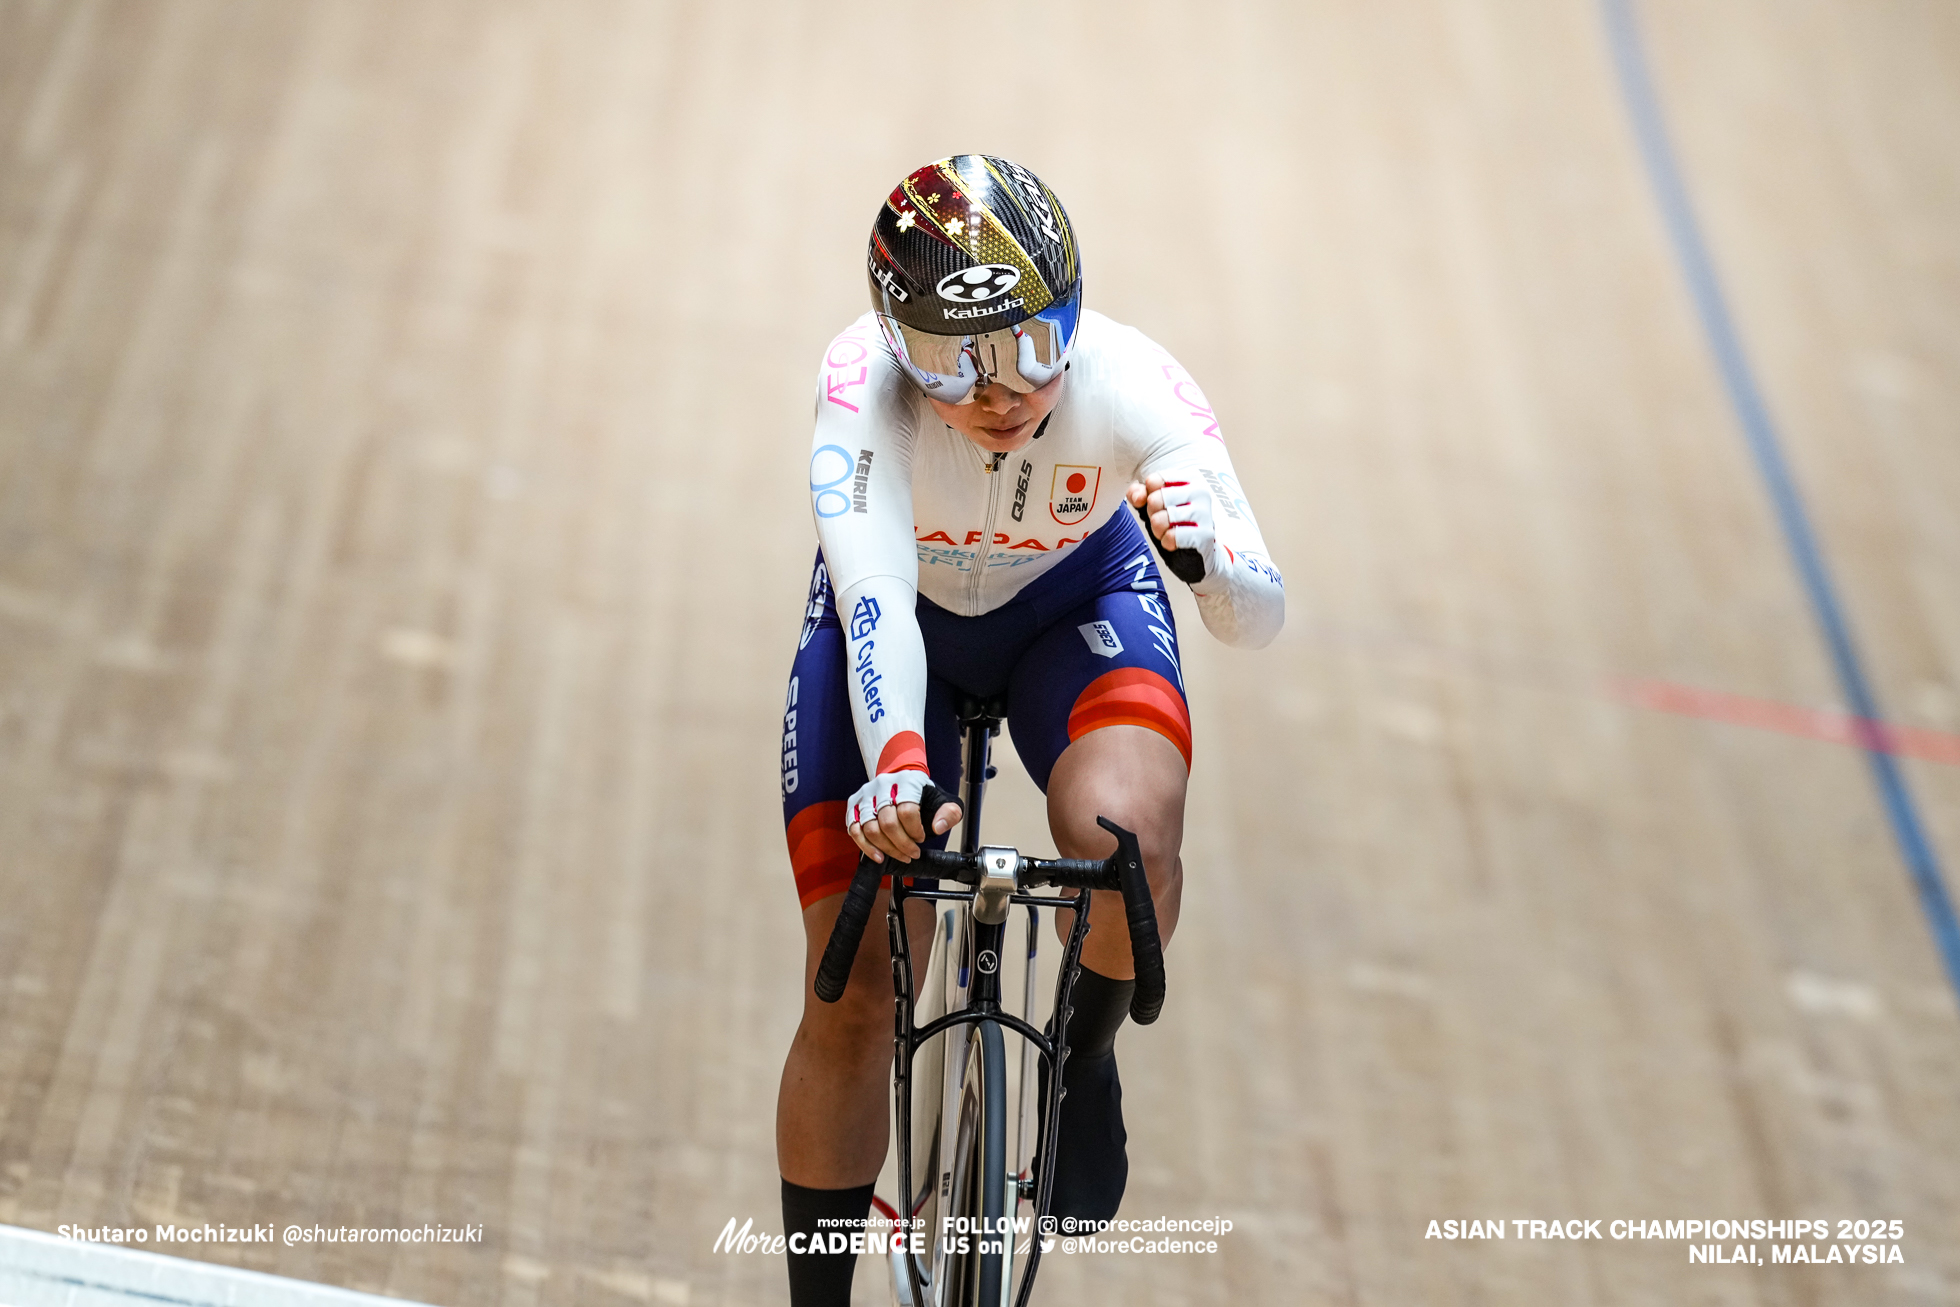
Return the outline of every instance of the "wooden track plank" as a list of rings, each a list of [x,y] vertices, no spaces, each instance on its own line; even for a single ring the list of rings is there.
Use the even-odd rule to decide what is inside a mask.
[[[779,701],[813,546],[797,475],[816,351],[860,305],[862,224],[895,174],[950,147],[998,149],[1050,177],[1085,235],[1091,302],[1173,348],[1214,400],[1294,598],[1287,632],[1263,654],[1218,649],[1181,604],[1197,738],[1186,899],[1164,1023],[1123,1037],[1135,1214],[1229,1215],[1240,1224],[1218,1259],[1055,1259],[1044,1272],[1053,1301],[1951,1303],[1960,1025],[1857,754],[1840,746],[1642,709],[1614,688],[1631,677],[1821,708],[1837,691],[1659,229],[1591,5],[1000,8],[998,30],[1034,33],[970,92],[972,42],[883,8],[775,13],[636,3],[0,3],[0,902],[0,1221],[484,1222],[482,1250],[194,1249],[249,1268],[440,1303],[759,1302],[780,1296],[780,1264],[708,1251],[728,1215],[777,1224],[771,1114],[801,952],[770,780]],[[1953,441],[1960,26],[1937,4],[1642,5],[1663,97],[1721,272],[1890,712],[1908,726],[1960,734],[1960,444]],[[1839,1271],[1688,1267],[1680,1245],[1425,1245],[1429,1218],[1812,1216],[1901,1216],[1909,1264]],[[1949,866],[1960,858],[1960,771],[1914,760],[1907,772]],[[988,805],[991,833],[1043,845],[1039,802],[1011,765]]]

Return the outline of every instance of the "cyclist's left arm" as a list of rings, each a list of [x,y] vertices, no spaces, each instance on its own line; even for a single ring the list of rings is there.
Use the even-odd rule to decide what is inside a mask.
[[[1125,389],[1127,426],[1153,433],[1138,452],[1137,481],[1142,483],[1144,506],[1159,551],[1193,549],[1203,570],[1199,576],[1179,574],[1190,584],[1206,628],[1219,640],[1238,647],[1261,648],[1273,641],[1285,621],[1284,580],[1271,558],[1222,438],[1217,419],[1201,391],[1174,358],[1139,335],[1155,356]],[[1170,570],[1177,571],[1184,559],[1169,558]]]

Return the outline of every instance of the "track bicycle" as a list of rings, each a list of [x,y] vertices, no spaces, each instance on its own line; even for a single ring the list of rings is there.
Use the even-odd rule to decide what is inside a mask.
[[[903,1307],[1009,1307],[1017,1256],[1025,1252],[1015,1306],[1027,1307],[1039,1264],[1054,1182],[1070,1000],[1089,926],[1087,910],[1075,910],[1056,981],[1051,1035],[1033,1025],[1040,910],[1086,907],[1086,900],[1031,893],[1041,887],[1122,893],[1137,976],[1130,1017],[1141,1025],[1156,1021],[1165,995],[1165,975],[1152,898],[1135,835],[1100,815],[1097,823],[1117,839],[1117,850],[1104,861],[1026,858],[1015,848],[980,844],[980,819],[993,739],[1006,715],[1005,701],[963,697],[958,705],[963,767],[958,800],[929,783],[919,805],[927,823],[943,803],[958,802],[963,810],[960,851],[925,850],[913,864],[860,861],[820,963],[814,990],[825,1003],[841,998],[883,875],[893,873],[887,917],[895,998],[893,1079],[900,1206],[878,1205],[899,1229],[928,1234],[923,1263],[914,1238],[893,1239],[889,1256],[895,1300]],[[953,904],[936,920],[924,989],[917,1002],[904,902],[915,897]],[[1014,906],[1026,909],[1026,954],[1020,1017],[1002,1006],[1009,917]],[[1014,1166],[1007,1164],[1006,1031],[1023,1041]],[[1047,1092],[1037,1132],[1029,1129],[1036,1102],[1036,1056],[1048,1063]],[[965,888],[916,889],[898,871],[907,866]],[[915,1139],[914,1116],[933,1122]]]

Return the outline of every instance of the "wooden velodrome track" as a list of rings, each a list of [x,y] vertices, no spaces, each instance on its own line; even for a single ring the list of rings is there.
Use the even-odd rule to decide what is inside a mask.
[[[772,1101],[797,1009],[801,938],[775,802],[779,709],[813,548],[801,474],[821,345],[864,306],[861,246],[876,203],[908,167],[961,148],[1032,165],[1067,199],[1086,248],[1089,302],[1176,352],[1213,399],[1292,596],[1287,632],[1265,653],[1225,651],[1181,608],[1198,746],[1169,1012],[1122,1043],[1134,1166],[1126,1213],[1234,1219],[1218,1256],[1050,1258],[1049,1302],[1421,1304],[1927,1304],[1960,1302],[1960,1021],[1863,755],[1825,737],[1844,699],[1662,226],[1596,8],[1583,0],[1231,6],[754,9],[680,4],[3,0],[0,15],[0,1223],[484,1224],[480,1247],[190,1250],[254,1268],[445,1304],[777,1302],[781,1261],[710,1252],[728,1216],[778,1230]],[[1919,732],[1903,773],[1937,854],[1960,853],[1960,12],[1905,0],[1655,0],[1639,8],[1659,94],[1722,283],[1889,719]],[[1430,1219],[1801,1217],[1903,1219],[1904,1266],[1690,1266],[1685,1243],[1425,1242]],[[989,833],[1045,846],[1037,798],[1004,766]],[[886,1300],[879,1266],[864,1262],[859,1301]]]

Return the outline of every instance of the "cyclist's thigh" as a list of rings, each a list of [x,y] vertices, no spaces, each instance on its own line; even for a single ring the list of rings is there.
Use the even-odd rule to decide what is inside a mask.
[[[849,798],[867,781],[851,714],[846,646],[825,567],[820,553],[813,574],[799,645],[790,675],[783,722],[781,787],[789,853],[802,908],[846,890],[858,863],[858,850],[845,830],[844,811]],[[928,766],[937,784],[950,791],[957,789],[960,768],[958,739],[950,692],[934,680],[928,684],[925,730]],[[927,841],[931,847],[944,847],[944,835]]]
[[[1135,725],[1156,732],[1175,744],[1188,769],[1191,753],[1190,717],[1182,684],[1175,622],[1161,581],[1153,564],[1134,583],[1090,597],[1044,631],[1019,659],[1012,676],[1009,700],[1011,734],[1018,754],[1045,794],[1055,762],[1071,742],[1105,725]]]

